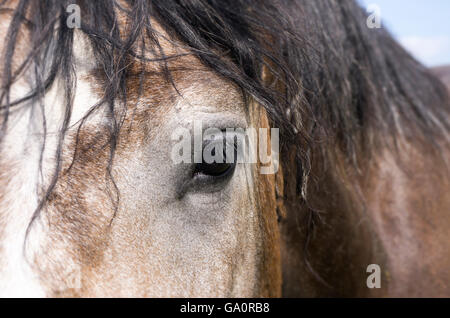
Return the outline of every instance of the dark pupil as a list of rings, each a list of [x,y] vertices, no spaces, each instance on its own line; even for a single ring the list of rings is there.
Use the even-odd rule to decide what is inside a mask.
[[[230,163],[210,163],[212,164],[205,163],[201,163],[196,165],[195,173],[201,173],[206,175],[215,176],[220,176],[224,174],[230,169],[231,169],[234,164]]]
[[[226,146],[224,144],[224,150],[222,162],[223,163],[219,162],[208,163],[204,162],[196,164],[194,174],[196,174],[200,173],[205,175],[214,176],[220,176],[225,174],[235,166],[235,163],[226,163],[226,153],[225,148]],[[237,160],[237,154],[235,151],[234,161]],[[215,153],[215,149],[212,150],[212,154],[214,157]]]

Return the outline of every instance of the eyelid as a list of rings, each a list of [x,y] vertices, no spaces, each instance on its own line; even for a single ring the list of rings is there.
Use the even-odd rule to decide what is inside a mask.
[[[221,191],[224,187],[232,178],[229,178],[230,174],[234,174],[237,165],[235,163],[234,166],[230,172],[222,176],[216,177],[209,176],[203,175],[195,175],[185,182],[180,186],[177,192],[177,199],[181,199],[189,192],[194,193],[199,192],[206,193],[204,192],[211,193]]]
[[[200,174],[195,174],[195,168],[198,163],[193,163],[189,166],[192,171],[190,175],[191,177],[182,184],[177,192],[177,199],[182,199],[186,193],[191,192],[213,193],[221,191],[223,189],[227,182],[231,180],[230,175],[233,175],[236,169],[237,163],[237,156],[235,156],[232,168],[226,173],[220,176],[211,176]],[[203,144],[202,149],[211,142],[221,141],[225,140],[227,146],[232,146],[235,151],[237,150],[235,139],[234,137],[232,142],[230,142],[230,138],[226,138],[226,134],[222,134],[223,138],[217,139],[216,138]]]
[[[248,126],[245,116],[239,116],[233,113],[226,112],[212,113],[200,111],[198,115],[201,115],[202,119],[202,124],[204,129],[215,128],[224,131],[228,128],[241,129],[245,130]]]

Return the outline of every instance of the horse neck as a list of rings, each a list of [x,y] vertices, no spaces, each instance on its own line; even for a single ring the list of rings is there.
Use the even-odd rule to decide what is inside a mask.
[[[284,243],[282,247],[284,295],[331,296],[388,296],[444,294],[446,287],[430,273],[440,272],[448,279],[449,260],[442,261],[445,245],[449,238],[446,232],[450,223],[449,213],[450,202],[445,193],[449,191],[448,175],[444,173],[446,167],[438,153],[419,143],[404,143],[395,153],[390,146],[381,149],[369,159],[358,161],[366,163],[358,169],[338,151],[326,160],[317,160],[312,168],[307,203],[298,204],[295,199],[287,200],[287,214],[281,225],[282,235]],[[378,264],[381,269],[382,289],[370,289],[366,287],[367,267],[371,264]],[[417,279],[419,273],[426,277],[430,274],[430,279]],[[288,198],[299,197],[294,193],[289,193]]]

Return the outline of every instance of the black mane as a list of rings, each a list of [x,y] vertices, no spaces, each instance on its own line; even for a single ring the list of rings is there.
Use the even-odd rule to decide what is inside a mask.
[[[153,1],[137,0],[121,1],[122,6],[106,0],[20,0],[13,13],[3,52],[0,99],[3,135],[6,131],[8,115],[14,107],[20,107],[27,99],[38,103],[57,78],[62,78],[65,83],[66,110],[59,143],[57,161],[61,158],[62,147],[70,119],[74,84],[73,52],[74,30],[66,27],[67,5],[75,3],[81,7],[81,30],[89,39],[98,64],[104,70],[106,79],[104,99],[96,106],[109,110],[111,157],[113,156],[121,121],[117,100],[126,100],[127,61],[130,57],[141,58],[144,50],[150,50],[159,57],[153,63],[162,63],[168,58],[161,49],[153,25],[154,19],[172,36],[182,41],[206,66],[240,86],[248,97],[256,99],[268,112],[274,125],[281,128],[285,146],[300,143],[298,159],[303,168],[309,165],[308,149],[314,147],[316,140],[325,137],[339,146],[350,159],[358,149],[371,149],[388,136],[420,137],[431,142],[438,138],[447,138],[450,126],[448,119],[449,99],[445,87],[426,69],[396,43],[385,29],[369,29],[366,25],[366,15],[355,1],[301,0],[296,1],[280,0],[167,0]],[[46,74],[44,78],[37,77],[35,89],[22,100],[10,100],[9,89],[19,74],[12,73],[11,64],[15,52],[18,33],[21,28],[29,29],[32,49],[22,68],[34,67],[37,74]],[[119,11],[129,18],[125,35],[120,35],[116,19]],[[271,85],[264,81],[261,74],[265,66],[281,85]],[[145,47],[140,43],[142,34],[148,37],[153,46]],[[56,175],[48,193],[52,190],[61,168],[58,164]]]

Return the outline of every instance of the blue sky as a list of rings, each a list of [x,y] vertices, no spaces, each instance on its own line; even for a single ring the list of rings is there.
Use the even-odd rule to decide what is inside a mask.
[[[365,7],[370,4],[374,4],[378,5],[381,11],[381,20],[384,26],[388,28],[391,32],[412,54],[426,65],[431,66],[450,64],[450,0],[357,0]]]

